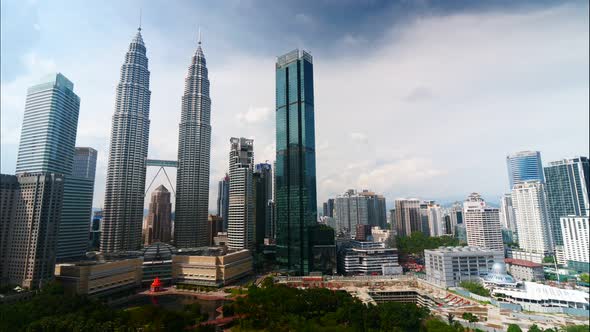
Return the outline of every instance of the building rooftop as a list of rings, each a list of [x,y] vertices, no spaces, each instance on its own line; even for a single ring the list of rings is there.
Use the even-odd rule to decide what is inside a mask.
[[[494,284],[500,286],[510,285],[511,286],[516,286],[519,282],[511,276],[506,273],[506,269],[505,264],[501,263],[494,263],[491,270],[483,279],[485,282]]]
[[[142,254],[145,261],[160,261],[171,260],[173,255],[177,252],[176,248],[169,244],[158,242],[148,246],[143,249]]]
[[[178,249],[177,254],[178,255],[204,256],[221,256],[226,254],[227,252],[224,248],[220,247],[197,247],[195,248],[184,248]]]
[[[446,247],[442,246],[435,249],[429,249],[425,250],[425,252],[427,251],[440,253],[471,252],[487,252],[485,253],[499,252],[496,250],[494,250],[482,247],[470,246],[458,246],[452,247],[450,246]]]
[[[530,261],[520,259],[506,258],[505,261],[505,263],[515,265],[533,268],[540,267],[542,267],[542,264],[535,263]]]
[[[516,298],[532,300],[548,300],[550,299],[568,302],[585,303],[589,303],[589,294],[585,292],[575,290],[563,289],[533,282],[524,282],[525,285],[523,290],[507,290],[503,289],[502,293]]]

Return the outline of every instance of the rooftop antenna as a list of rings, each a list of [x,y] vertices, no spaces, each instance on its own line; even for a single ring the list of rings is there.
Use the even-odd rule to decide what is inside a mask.
[[[201,29],[199,25],[198,30],[198,45],[201,45]]]
[[[142,10],[140,7],[139,12],[139,24],[138,31],[141,31],[142,19]]]

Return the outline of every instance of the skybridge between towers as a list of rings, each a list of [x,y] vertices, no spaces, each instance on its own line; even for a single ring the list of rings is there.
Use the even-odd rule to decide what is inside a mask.
[[[171,190],[175,196],[175,189],[167,173],[165,168],[178,168],[178,162],[174,160],[147,159],[146,160],[146,167],[159,167],[157,172],[146,189],[144,195],[148,195],[147,194],[153,183],[161,171],[163,171],[169,183]]]

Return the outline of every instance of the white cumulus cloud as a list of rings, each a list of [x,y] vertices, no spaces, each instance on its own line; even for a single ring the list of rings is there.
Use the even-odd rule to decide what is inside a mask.
[[[236,117],[238,121],[247,123],[248,124],[255,124],[265,122],[269,120],[272,114],[271,108],[267,107],[249,107],[247,111],[243,112],[237,114]]]

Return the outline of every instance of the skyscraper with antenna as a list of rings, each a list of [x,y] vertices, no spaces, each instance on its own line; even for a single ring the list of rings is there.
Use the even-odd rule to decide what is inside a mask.
[[[108,253],[139,249],[142,241],[142,226],[146,169],[146,160],[148,151],[149,135],[149,112],[150,100],[148,60],[146,53],[146,49],[141,32],[141,13],[140,22],[137,33],[131,42],[120,71],[120,80],[116,89],[115,110],[112,120],[112,124],[102,226],[103,230],[101,236],[101,252]]]
[[[211,103],[209,95],[209,84],[206,62],[201,45],[201,34],[199,28],[197,49],[192,57],[185,80],[185,87],[182,99],[181,119],[179,131],[178,160],[176,200],[174,230],[174,243],[179,248],[188,248],[208,245],[207,225],[208,219],[209,184],[211,133],[210,117]]]

